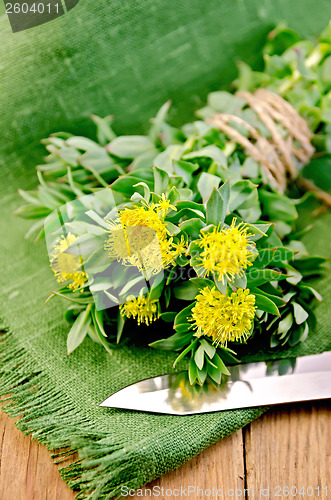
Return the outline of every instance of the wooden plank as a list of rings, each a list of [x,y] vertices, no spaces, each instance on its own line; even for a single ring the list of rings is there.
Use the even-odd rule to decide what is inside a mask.
[[[159,498],[173,500],[180,498],[185,498],[185,494],[177,495],[177,489],[181,494],[181,488],[186,491],[187,498],[206,497],[200,492],[197,496],[197,490],[188,492],[188,486],[198,487],[204,490],[215,488],[215,496],[211,495],[210,498],[216,498],[216,489],[223,489],[223,494],[230,489],[243,489],[245,481],[244,474],[243,434],[240,430],[235,433],[216,443],[205,450],[195,458],[143,488],[148,488],[152,489],[154,486],[164,490],[164,494],[159,496]],[[143,496],[136,495],[130,499],[137,500]],[[219,490],[219,497],[223,496]],[[167,494],[165,490],[169,490]]]
[[[331,456],[330,452],[331,416],[327,401],[317,403],[293,404],[280,407],[266,414],[246,427],[244,432],[245,446],[246,480],[247,488],[251,488],[256,496],[263,498],[259,492],[261,487],[266,490],[269,486],[269,498],[294,498],[304,500],[311,498],[315,500],[327,498],[325,487],[329,485],[329,497],[331,493]],[[312,487],[307,492],[308,485]],[[289,486],[289,494],[287,497],[287,490]],[[295,487],[291,492],[291,486]]]
[[[276,408],[240,431],[210,447],[192,460],[147,486],[174,490],[181,487],[198,486],[203,489],[220,488],[225,494],[230,490],[243,491],[246,487],[246,498],[250,498],[249,490],[253,489],[255,497],[261,498],[260,489],[269,487],[269,498],[326,499],[324,487],[330,482],[331,462],[330,448],[331,416],[326,402],[312,404],[288,405]],[[74,500],[74,495],[63,482],[45,447],[23,435],[8,416],[0,412],[0,500]],[[320,487],[320,496],[315,488],[312,496],[307,495],[287,496],[282,491],[278,497],[273,494],[275,486],[309,486]],[[176,499],[176,495],[164,495],[157,498]],[[198,498],[193,493],[187,498]],[[138,495],[129,498],[142,498]]]
[[[0,411],[0,499],[31,500],[74,500],[74,494],[63,482],[45,447],[40,445],[29,437],[25,437],[15,426],[13,420]],[[243,439],[241,430],[203,451],[203,452],[192,460],[152,483],[151,487],[157,486],[161,489],[186,487],[194,485],[207,490],[212,485],[221,488],[242,488],[244,483]]]
[[[0,410],[0,500],[74,500],[74,494],[62,480],[59,474],[57,466],[54,464],[46,447],[38,444],[36,440],[32,440],[29,436],[25,436],[16,427],[13,420]]]

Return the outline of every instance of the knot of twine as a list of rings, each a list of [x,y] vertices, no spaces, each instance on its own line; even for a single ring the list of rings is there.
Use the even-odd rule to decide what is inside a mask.
[[[278,95],[264,89],[259,89],[253,94],[247,91],[240,91],[236,93],[237,96],[243,98],[260,119],[270,133],[270,137],[266,137],[256,128],[242,118],[232,114],[216,113],[206,121],[223,132],[231,139],[242,146],[251,157],[262,166],[271,184],[278,192],[283,193],[287,187],[287,182],[297,178],[298,174],[298,167],[306,165],[310,160],[314,152],[311,142],[311,133],[306,122],[290,104]],[[325,192],[316,187],[311,181],[301,179],[300,183],[310,190],[314,191],[325,203],[331,205],[331,197]],[[235,124],[247,130],[247,136],[241,133],[233,125]],[[286,134],[282,134],[280,124]]]

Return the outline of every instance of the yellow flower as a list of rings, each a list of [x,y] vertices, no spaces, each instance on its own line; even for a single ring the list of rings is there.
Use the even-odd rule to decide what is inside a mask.
[[[70,245],[76,241],[77,237],[69,232],[67,236],[63,235],[57,239],[50,257],[50,265],[59,283],[71,280],[71,282],[67,287],[74,291],[84,285],[87,280],[87,275],[82,269],[82,262],[80,256],[67,253],[64,252]]]
[[[165,195],[166,194],[162,193],[161,197],[158,203],[152,205],[153,208],[156,207],[160,209],[161,211],[161,217],[164,218],[169,210],[170,209],[174,210],[175,211],[177,210],[175,206],[171,204],[170,200],[166,199]]]
[[[120,310],[122,315],[128,318],[136,318],[139,326],[141,323],[145,323],[147,326],[154,321],[158,319],[159,315],[158,309],[157,300],[152,301],[146,296],[139,297],[138,297],[128,301],[120,306]]]
[[[247,225],[241,223],[236,226],[236,219],[233,219],[231,226],[228,228],[215,228],[210,232],[200,232],[200,240],[198,244],[202,249],[198,258],[203,269],[199,273],[200,276],[206,276],[211,274],[215,274],[218,280],[224,283],[226,278],[231,282],[236,275],[242,276],[245,269],[252,264],[249,259],[254,253],[255,243],[249,240],[250,234],[247,233],[248,229]]]
[[[205,335],[211,337],[217,345],[226,346],[227,342],[244,341],[248,338],[255,314],[255,296],[250,293],[249,289],[239,289],[229,295],[224,295],[214,288],[212,290],[206,287],[196,296],[196,303],[192,310],[192,316],[191,321],[198,337]]]
[[[183,239],[176,243],[170,235],[162,216],[159,213],[159,204],[148,207],[140,206],[130,209],[127,208],[119,212],[119,218],[114,221],[107,221],[110,226],[109,236],[105,246],[105,248],[111,258],[116,258],[118,261],[127,266],[135,266],[141,271],[146,271],[148,275],[156,274],[162,270],[174,264],[177,257],[186,250]]]

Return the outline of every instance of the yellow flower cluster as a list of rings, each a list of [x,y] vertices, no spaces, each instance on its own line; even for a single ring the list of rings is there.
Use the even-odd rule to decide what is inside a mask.
[[[255,296],[250,293],[249,289],[239,289],[229,295],[224,295],[214,288],[210,289],[206,287],[196,296],[196,303],[192,310],[192,315],[191,320],[197,336],[205,335],[211,337],[216,345],[226,346],[227,342],[244,341],[248,338],[254,317],[255,313]]]
[[[120,310],[122,315],[128,318],[136,318],[139,326],[141,323],[145,323],[147,326],[154,321],[159,317],[157,302],[158,304],[158,300],[151,301],[147,296],[139,297],[128,301],[120,306]]]
[[[82,269],[82,262],[80,256],[67,253],[64,252],[70,245],[76,241],[77,237],[71,233],[66,236],[63,235],[57,239],[52,251],[50,258],[50,265],[59,283],[70,281],[72,282],[67,287],[74,291],[84,285],[87,280],[87,275]]]
[[[199,272],[200,276],[206,276],[215,274],[218,280],[224,283],[226,278],[231,282],[236,275],[242,276],[245,269],[252,264],[249,259],[253,254],[255,247],[255,243],[248,240],[250,236],[247,232],[249,228],[243,223],[236,225],[236,219],[233,219],[231,226],[228,228],[215,227],[211,232],[200,232],[200,240],[198,244],[202,249],[198,258],[203,269]]]
[[[165,225],[164,218],[169,208],[176,209],[170,205],[169,200],[161,199],[160,202],[149,207],[143,206],[139,206],[131,209],[127,208],[119,212],[119,218],[114,221],[107,221],[110,227],[109,235],[105,248],[111,258],[116,258],[118,261],[127,266],[135,266],[141,271],[145,271],[148,275],[156,274],[162,270],[174,264],[177,257],[186,251],[185,241],[182,237],[180,241],[175,243]]]

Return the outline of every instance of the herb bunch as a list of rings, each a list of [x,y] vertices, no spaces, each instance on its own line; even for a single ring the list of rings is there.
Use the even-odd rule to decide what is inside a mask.
[[[150,344],[153,348],[176,351],[178,355],[174,364],[184,358],[188,360],[188,379],[190,384],[219,383],[228,373],[227,365],[237,362],[236,352],[262,346],[276,349],[303,341],[315,326],[313,302],[322,298],[309,282],[321,273],[324,259],[310,256],[299,239],[302,233],[296,232],[297,207],[309,194],[302,195],[301,188],[291,183],[285,193],[276,186],[259,161],[226,131],[220,129],[211,118],[217,113],[234,115],[255,127],[266,140],[270,140],[270,132],[256,112],[238,95],[222,91],[209,94],[206,106],[198,112],[199,119],[180,128],[171,127],[167,119],[170,103],[164,104],[153,120],[146,136],[116,136],[111,126],[111,118],[93,117],[97,130],[97,141],[64,133],[55,134],[43,141],[49,154],[37,169],[39,184],[37,191],[19,191],[26,204],[17,210],[17,216],[36,220],[27,235],[40,239],[45,233],[50,256],[50,265],[61,287],[53,291],[49,298],[59,296],[71,302],[64,316],[71,326],[68,336],[68,354],[77,348],[87,335],[111,352],[124,336],[129,342],[132,323],[143,336],[149,326],[159,324],[161,331],[168,331],[167,324],[172,324],[175,332]],[[329,72],[331,57],[331,32],[329,26],[321,35],[317,44],[301,40],[293,31],[280,27],[271,34],[265,48],[265,69],[257,73],[241,62],[239,77],[234,83],[238,90],[253,91],[259,88],[271,90],[286,99],[308,123],[312,136],[312,142],[322,156],[330,153],[331,106]],[[293,160],[299,176],[302,162],[293,154]],[[288,130],[277,123],[280,134],[286,139]],[[236,129],[243,136],[250,136],[240,126]]]

